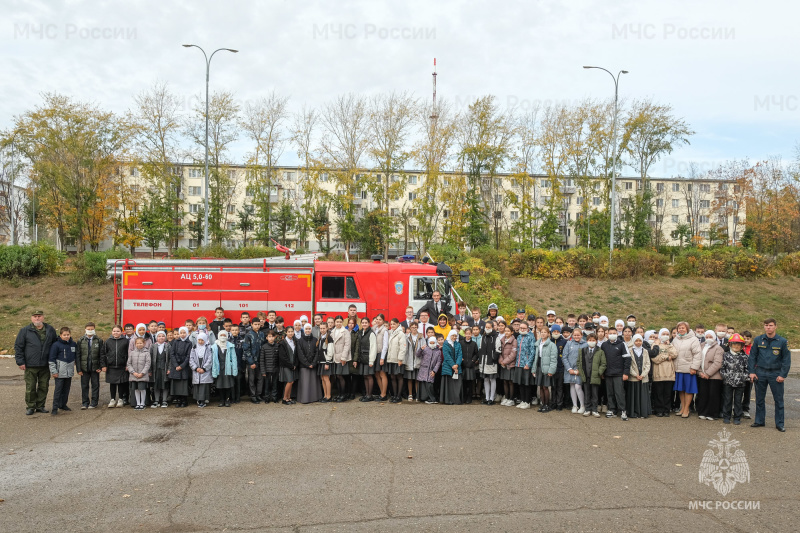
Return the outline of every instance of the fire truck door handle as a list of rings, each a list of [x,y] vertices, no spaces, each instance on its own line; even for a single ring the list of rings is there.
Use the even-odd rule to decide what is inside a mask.
[[[192,285],[195,286],[202,286],[202,282],[193,282]]]
[[[246,283],[242,282],[241,284],[240,282],[240,286],[245,287],[249,287],[250,285],[250,283]]]
[[[142,285],[153,285],[153,282],[151,281],[147,282],[142,282]]]

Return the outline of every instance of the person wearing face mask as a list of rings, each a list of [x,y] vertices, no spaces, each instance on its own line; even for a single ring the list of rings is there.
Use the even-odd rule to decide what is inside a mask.
[[[598,346],[597,337],[596,333],[589,333],[586,342],[586,346],[581,349],[580,360],[582,367],[582,373],[584,377],[583,390],[585,405],[583,416],[589,416],[600,417],[598,410],[598,394],[601,383],[602,383],[601,376],[605,370],[605,359],[599,356],[603,353]]]
[[[103,340],[96,336],[95,324],[91,321],[85,325],[85,333],[79,340],[77,344],[76,371],[81,377],[82,410],[96,408],[99,400],[99,376],[102,369],[101,364],[101,358],[103,351]],[[91,389],[91,404],[90,401],[90,387]]]
[[[674,390],[680,393],[680,410],[678,414],[684,419],[688,418],[693,397],[698,391],[696,373],[700,368],[702,355],[701,350],[701,344],[691,330],[688,322],[679,322],[676,328],[678,334],[672,342],[677,351],[675,363],[676,376]]]
[[[583,370],[580,358],[582,349],[587,347],[587,343],[583,340],[583,335],[581,330],[577,328],[572,332],[572,336],[567,342],[563,350],[562,360],[564,367],[564,383],[569,386],[572,403],[572,413],[584,414],[586,410],[582,384],[586,381],[586,375]]]
[[[722,378],[720,372],[722,366],[724,351],[717,343],[717,337],[715,331],[709,330],[705,332],[706,341],[701,352],[701,364],[698,373],[698,393],[696,401],[696,407],[699,419],[712,421],[721,414],[722,385]]]
[[[150,351],[151,363],[149,381],[153,389],[154,398],[150,408],[168,407],[169,378],[168,377],[169,365],[171,354],[171,346],[166,340],[166,333],[163,331],[158,331],[155,336],[156,342],[150,346]]]
[[[126,404],[129,390],[127,366],[128,350],[128,341],[123,334],[121,326],[115,325],[112,329],[111,337],[104,342],[103,353],[101,360],[101,364],[105,371],[105,381],[109,384],[111,400],[107,408],[122,407]]]
[[[647,418],[651,413],[649,374],[651,363],[649,350],[644,347],[644,339],[639,333],[633,336],[633,346],[629,351],[630,370],[629,378],[626,382],[626,414],[632,418]]]
[[[220,400],[219,407],[231,407],[231,393],[233,389],[234,382],[238,374],[238,365],[235,347],[234,343],[228,342],[228,333],[224,330],[220,330],[215,343],[211,348],[212,360],[212,377],[215,381],[216,388],[220,396]]]
[[[623,340],[616,330],[612,328],[609,332],[606,341],[601,348],[605,356],[606,364],[605,376],[608,400],[608,410],[606,414],[606,418],[615,418],[615,412],[621,412],[621,420],[627,421],[625,390],[624,382],[628,380],[630,369],[630,356]]]
[[[213,364],[213,359],[210,347],[207,343],[209,337],[206,333],[201,331],[197,336],[197,345],[192,351],[190,357],[190,366],[192,370],[193,395],[199,408],[203,408],[207,406],[210,395],[210,387],[213,382],[212,372]]]
[[[558,350],[555,344],[551,339],[551,332],[545,329],[539,331],[535,346],[534,357],[531,368],[531,371],[535,381],[535,385],[539,388],[541,399],[541,403],[538,412],[545,413],[552,410],[551,403],[550,387],[553,385],[554,377],[557,368]],[[553,332],[560,330],[559,326],[554,324],[551,328]]]
[[[427,404],[435,404],[439,402],[434,394],[433,386],[434,378],[442,365],[442,350],[440,344],[443,339],[438,333],[436,337],[429,337],[426,345],[420,347],[417,356],[421,361],[417,379],[419,383],[419,401],[423,401]]]
[[[626,325],[631,328],[635,330],[637,321],[635,315],[631,314],[629,314],[626,318]]]
[[[715,327],[715,342],[722,348],[724,352],[728,350],[728,340],[727,335],[728,327],[724,324],[717,324]]]
[[[564,379],[563,350],[567,343],[567,341],[563,334],[567,333],[571,336],[572,331],[567,327],[563,327],[555,324],[551,329],[551,338],[558,352],[556,373],[553,376],[552,385],[551,406],[551,410],[555,410],[562,411],[564,404]]]
[[[535,353],[535,341],[534,336],[529,333],[529,328],[527,322],[521,322],[517,339],[517,347],[514,365],[513,381],[519,390],[521,402],[517,407],[521,409],[530,409],[532,401],[532,387],[534,384],[533,376],[531,369]]]
[[[723,381],[723,422],[726,424],[730,423],[732,409],[734,425],[739,425],[743,414],[742,401],[745,383],[749,382],[749,376],[747,368],[748,362],[748,356],[744,351],[744,339],[735,332],[728,341],[728,350],[723,356],[723,363],[720,371]]]
[[[494,405],[496,394],[496,382],[498,371],[498,363],[499,353],[496,348],[498,335],[495,330],[495,322],[487,321],[484,328],[483,338],[480,345],[478,371],[481,378],[483,378],[484,392],[484,399],[481,404],[488,405]]]
[[[441,371],[442,377],[439,402],[443,404],[448,405],[462,405],[462,400],[461,395],[463,378],[461,374],[461,366],[463,359],[458,331],[454,329],[449,332],[446,341],[443,346],[443,361]]]
[[[187,401],[189,393],[189,360],[193,347],[189,335],[189,330],[185,327],[180,327],[178,338],[173,341],[170,353],[170,361],[169,368],[167,373],[170,381],[170,396],[177,399],[177,407],[183,408],[188,406]]]
[[[473,387],[475,383],[476,375],[476,367],[479,361],[479,346],[473,339],[473,328],[467,328],[464,332],[464,336],[459,339],[461,345],[462,359],[462,374],[459,379],[463,380],[462,389],[463,387],[463,400],[465,404],[471,404],[473,397]]]
[[[197,337],[201,332],[207,334],[207,346],[213,345],[216,341],[216,337],[214,333],[209,329],[205,317],[198,317],[196,324],[196,329],[190,333],[190,337],[192,342],[195,347],[197,343]]]
[[[600,324],[600,320],[602,315],[598,312],[596,311],[592,313],[591,318],[592,321],[595,325],[596,326]]]
[[[504,392],[500,405],[505,406],[515,406],[513,398],[514,390],[513,376],[514,372],[514,362],[517,349],[517,340],[513,335],[513,331],[511,327],[506,327],[505,324],[498,324],[498,337],[496,343],[496,348],[499,354],[498,361],[500,366],[499,373],[499,379],[503,382]]]
[[[668,417],[672,403],[672,396],[675,379],[675,369],[674,362],[677,356],[677,349],[671,343],[670,332],[666,327],[658,331],[658,338],[651,352],[652,379],[651,390],[653,413],[658,417]]]

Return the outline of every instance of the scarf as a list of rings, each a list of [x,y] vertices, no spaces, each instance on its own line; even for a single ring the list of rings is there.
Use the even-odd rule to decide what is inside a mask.
[[[290,346],[293,351],[295,350],[295,346],[294,339],[290,337],[287,336],[285,340],[286,340],[287,344]]]
[[[227,333],[223,330],[224,331],[220,331],[218,338],[216,340],[216,344],[221,350],[226,351],[227,349]]]

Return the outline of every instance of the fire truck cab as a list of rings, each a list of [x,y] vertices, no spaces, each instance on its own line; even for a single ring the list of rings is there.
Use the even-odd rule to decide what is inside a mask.
[[[408,305],[416,312],[432,297],[433,290],[439,290],[447,302],[455,295],[451,283],[452,270],[444,264],[321,261],[298,258],[271,258],[249,260],[202,259],[180,260],[108,260],[109,275],[114,278],[115,318],[116,323],[163,321],[170,327],[179,327],[188,319],[196,320],[201,315],[213,321],[215,308],[224,307],[226,317],[238,323],[242,312],[247,311],[253,317],[259,312],[273,310],[290,324],[304,314],[311,320],[314,313],[320,313],[325,318],[338,315],[346,316],[349,306],[355,304],[358,315],[371,317],[381,312],[388,318],[402,318]]]

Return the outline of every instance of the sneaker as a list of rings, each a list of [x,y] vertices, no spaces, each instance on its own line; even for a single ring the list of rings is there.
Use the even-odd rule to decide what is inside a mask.
[[[706,417],[706,420],[710,421],[714,421],[715,419],[712,417]]]
[[[595,411],[591,413],[592,415],[592,416],[596,417],[600,417],[600,416],[599,412]]]
[[[585,408],[584,407],[580,407],[577,412],[579,414],[585,414],[587,412]]]
[[[408,401],[411,402],[413,401],[413,396],[411,395],[408,396]]]
[[[431,405],[431,404],[435,404],[436,402],[432,400],[426,400],[425,403]]]
[[[704,416],[699,416],[697,417],[701,420],[706,420],[706,417]]]
[[[89,409],[95,409],[97,406],[95,404],[91,404],[90,406],[89,404]]]
[[[608,412],[608,408],[607,405],[602,405],[601,408],[601,412]]]
[[[107,407],[109,408],[113,408],[116,407],[117,402],[115,401],[117,400],[112,399],[108,405]]]
[[[531,408],[531,404],[526,402],[522,402],[519,406],[517,406],[518,408],[523,409],[529,409]]]
[[[499,402],[501,405],[505,405],[502,403],[505,401],[505,397],[502,395],[498,395],[495,401]]]
[[[750,415],[749,411],[744,411],[742,415],[743,415],[743,417],[747,419],[751,419],[751,415]]]
[[[586,410],[584,410],[582,414],[583,414],[584,417],[587,417],[591,415],[592,413],[590,411]]]
[[[530,405],[535,406],[539,405],[539,401],[538,398],[533,398]]]
[[[606,413],[606,418],[614,418],[615,416],[613,411],[609,410]]]
[[[166,408],[168,407],[168,403],[166,402],[162,402],[161,407],[162,408]]]
[[[578,408],[575,406],[573,406],[571,410],[572,413],[574,414],[578,413]]]
[[[733,423],[735,424],[733,425],[739,425],[741,424],[741,420],[737,419],[735,419]]]
[[[512,399],[507,399],[505,400],[504,401],[506,406],[514,407],[515,405],[514,400]]]
[[[81,408],[81,410],[85,410],[88,409],[88,405],[82,405]]]
[[[158,403],[154,403],[149,407],[154,408],[158,408],[159,406],[159,404]]]
[[[726,424],[730,424],[730,419],[723,419],[723,423]]]
[[[622,421],[627,421],[628,419],[626,411],[622,411],[621,417]]]

